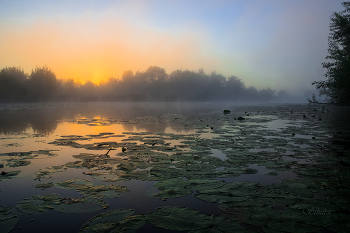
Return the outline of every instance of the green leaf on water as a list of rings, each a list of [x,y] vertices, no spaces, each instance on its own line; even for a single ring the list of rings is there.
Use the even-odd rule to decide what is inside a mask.
[[[195,230],[199,229],[206,228],[212,225],[210,217],[197,211],[184,207],[171,207],[163,207],[157,208],[157,212],[151,213],[146,215],[147,220],[152,224],[158,227],[171,230],[175,230],[186,231]]]
[[[61,196],[57,194],[53,193],[52,194],[48,194],[43,196],[35,195],[25,199],[17,204],[16,208],[21,212],[27,214],[34,214],[43,213],[55,208],[56,207],[60,204]]]
[[[3,233],[7,233],[9,232],[15,227],[19,220],[17,216],[15,215],[0,215],[0,232]],[[13,209],[10,206],[11,210]]]
[[[111,232],[117,232],[134,231],[138,229],[144,225],[146,221],[145,217],[142,215],[137,215],[133,216],[135,211],[132,209],[119,209],[117,210],[113,210],[97,215],[92,218],[81,227],[79,231],[80,233]]]
[[[157,183],[153,186],[157,188],[162,192],[156,193],[153,196],[153,197],[165,199],[168,198],[175,198],[188,195],[192,193],[192,191],[187,189],[185,189],[185,186],[189,184],[187,180],[180,179],[178,178],[173,178],[175,179],[170,179],[157,182]]]

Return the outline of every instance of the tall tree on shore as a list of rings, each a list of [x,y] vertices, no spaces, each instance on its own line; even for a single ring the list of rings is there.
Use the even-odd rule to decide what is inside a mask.
[[[316,81],[312,83],[316,88],[320,90],[320,95],[325,94],[328,98],[326,99],[328,102],[341,104],[350,105],[350,2],[343,2],[342,4],[345,8],[345,10],[340,12],[334,12],[331,18],[330,31],[330,35],[328,39],[328,44],[329,46],[328,51],[329,55],[325,58],[331,61],[322,63],[322,66],[327,69],[325,76],[328,79],[324,81]],[[314,102],[315,98],[313,98]]]

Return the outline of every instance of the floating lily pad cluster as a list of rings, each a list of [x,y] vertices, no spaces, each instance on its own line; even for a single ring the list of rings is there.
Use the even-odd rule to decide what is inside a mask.
[[[0,158],[4,158],[2,160],[7,162],[6,166],[11,167],[17,167],[26,166],[30,164],[31,164],[30,160],[35,159],[40,159],[53,157],[58,155],[53,151],[51,150],[41,150],[37,151],[21,152],[16,152],[4,153],[0,154]]]
[[[64,198],[58,194],[52,193],[45,195],[41,196],[39,195],[35,195],[25,199],[17,204],[16,208],[19,211],[26,214],[35,214],[42,213],[46,212],[50,210],[55,210],[61,212],[72,213],[76,213],[91,212],[100,210],[104,209],[108,207],[108,203],[100,199],[88,197]]]
[[[40,212],[46,212],[47,210],[54,209],[58,211],[71,213],[88,212],[99,210],[108,207],[108,203],[102,200],[104,198],[115,198],[124,194],[122,193],[130,190],[124,186],[116,185],[95,185],[89,180],[71,179],[69,180],[65,180],[61,182],[51,182],[36,184],[34,188],[47,189],[54,187],[61,189],[74,189],[84,196],[83,197],[77,198],[63,198],[57,194],[50,194],[43,196],[34,196],[19,203],[17,207],[20,211],[28,214],[32,214]]]
[[[79,232],[83,233],[106,232],[120,232],[133,231],[138,229],[142,227],[146,222],[145,216],[141,215],[133,215],[135,211],[131,209],[120,209],[116,210],[108,211],[98,215],[92,218],[82,226]]]
[[[91,181],[87,180],[71,179],[73,180],[66,180],[62,182],[58,182],[54,183],[55,188],[66,189],[75,189],[80,193],[85,196],[96,198],[114,198],[123,195],[122,193],[130,190],[124,186],[116,185],[94,185]]]
[[[3,180],[7,179],[11,179],[19,177],[18,176],[18,174],[22,171],[14,171],[4,172],[3,170],[0,174],[0,183]]]
[[[117,185],[94,185],[90,180],[66,180],[62,182],[49,182],[35,185],[36,188],[47,189],[54,187],[61,189],[74,189],[84,196],[80,197],[74,198],[65,198],[55,193],[49,194],[43,196],[35,195],[18,203],[17,208],[19,211],[27,214],[33,214],[45,212],[52,209],[62,212],[73,213],[90,212],[99,210],[109,207],[108,203],[102,200],[102,198],[114,198],[122,195],[123,192],[129,191],[126,187]]]
[[[115,232],[134,231],[142,227],[147,221],[160,228],[171,230],[176,230],[192,232],[230,232],[234,231],[241,232],[248,232],[245,228],[236,221],[233,221],[227,217],[203,214],[198,211],[183,207],[173,207],[169,206],[157,208],[157,212],[150,213],[145,215],[132,215],[135,211],[131,209],[121,209],[109,211],[98,215],[92,218],[82,226],[79,232],[85,233],[94,232]]]
[[[12,207],[8,207],[0,206],[0,232],[7,233],[9,232],[15,227],[19,220],[17,216],[12,214],[11,213],[13,209]]]
[[[155,123],[160,127],[170,126],[181,133],[127,132],[117,136],[112,132],[84,135],[64,135],[50,143],[56,145],[87,149],[85,153],[72,154],[75,161],[38,170],[35,175],[35,179],[42,180],[69,169],[81,169],[82,174],[104,182],[118,182],[132,179],[150,181],[157,181],[153,186],[158,190],[151,194],[153,198],[164,200],[191,196],[205,202],[219,203],[221,216],[208,215],[186,207],[171,206],[158,208],[157,211],[143,215],[134,215],[134,210],[122,209],[107,211],[92,218],[81,227],[80,232],[112,232],[135,231],[148,222],[158,227],[170,230],[181,230],[191,232],[296,232],[346,232],[349,227],[350,191],[350,156],[346,149],[349,142],[349,131],[340,125],[336,130],[333,126],[342,123],[333,117],[337,107],[331,110],[314,106],[287,106],[269,107],[237,107],[228,110],[202,114],[194,116],[168,115],[136,118],[131,120],[119,121],[112,119],[77,119],[74,123],[96,126],[123,123],[145,128]],[[129,190],[126,186],[108,184],[96,185],[91,180],[77,179],[70,179],[59,182],[53,181],[38,184],[34,187],[43,190],[53,188],[76,190],[82,197],[66,198],[56,194],[34,195],[18,203],[17,209],[23,213],[30,214],[45,212],[52,209],[63,212],[74,213],[97,211],[108,207],[108,203],[102,198],[116,198]],[[254,182],[243,181],[229,182],[226,178],[257,176],[277,177],[284,172],[292,172],[298,179],[285,179],[271,185],[264,185]],[[4,169],[24,166],[40,152],[26,152],[22,154],[0,154],[6,158]],[[19,173],[5,171],[0,176],[0,181],[14,177]],[[249,166],[253,164],[266,169],[265,175]],[[110,150],[118,148],[122,152],[111,155]],[[50,156],[51,151],[42,152],[41,156]],[[113,137],[124,137],[120,142],[116,142]]]

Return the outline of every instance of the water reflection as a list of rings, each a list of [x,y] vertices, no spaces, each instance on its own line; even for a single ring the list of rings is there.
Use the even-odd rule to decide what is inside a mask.
[[[55,103],[53,104],[41,103],[35,104],[12,104],[0,105],[0,133],[4,134],[25,132],[30,127],[35,133],[42,134],[48,134],[54,132],[60,122],[75,119],[85,119],[89,120],[96,119],[104,119],[107,123],[111,118],[114,122],[118,120],[123,121],[136,118],[133,125],[125,125],[125,131],[134,131],[165,132],[167,125],[159,123],[153,124],[138,124],[137,117],[152,116],[161,116],[165,114],[169,114],[192,115],[217,110],[218,108],[217,104],[205,103],[116,103]]]
[[[310,176],[318,177],[311,184],[323,179],[321,188],[327,183],[327,191],[332,190],[334,184],[338,185],[335,170],[342,171],[348,168],[348,160],[343,160],[349,141],[349,114],[342,108],[334,107],[334,111],[324,111],[319,107],[302,106],[292,114],[288,106],[259,108],[255,107],[230,108],[231,114],[224,115],[217,105],[213,110],[210,105],[200,104],[185,105],[181,108],[176,104],[125,104],[105,103],[101,105],[95,104],[52,105],[41,108],[40,105],[9,106],[0,110],[1,170],[5,172],[21,171],[19,178],[0,180],[1,188],[0,196],[1,204],[15,207],[19,201],[36,194],[44,195],[54,192],[66,197],[76,197],[77,190],[64,190],[54,187],[44,190],[36,189],[34,185],[71,179],[88,179],[96,185],[109,184],[124,185],[131,190],[120,197],[107,200],[110,210],[121,208],[135,208],[137,215],[155,211],[155,207],[168,206],[186,206],[206,214],[220,214],[219,205],[208,196],[198,195],[217,188],[215,183],[209,184],[211,188],[202,186],[197,180],[210,179],[223,180],[222,184],[257,182],[260,190],[270,197],[269,186],[277,187],[282,182],[288,186],[288,195],[292,194],[299,185],[303,191],[296,195],[310,192],[302,182],[310,182]],[[172,185],[180,189],[182,180],[193,183],[193,193],[175,198],[157,198],[152,195],[164,189],[171,194],[177,193],[165,184],[163,188],[156,188],[154,178],[158,180],[177,180]],[[84,222],[103,211],[86,214],[78,214],[77,224],[67,220],[77,232]],[[247,186],[247,192],[238,194],[257,199],[259,193]],[[44,216],[54,223],[56,215],[50,212],[46,214],[38,214],[39,221],[45,221]],[[338,146],[336,152],[337,160],[328,150],[328,140]],[[219,198],[233,198],[224,189],[214,194]],[[27,221],[23,225],[26,230],[30,229],[29,218],[21,216],[19,221]],[[30,161],[26,166],[12,167],[17,161]],[[347,173],[343,172],[342,187],[347,187]],[[247,120],[241,121],[233,119],[243,115]],[[34,226],[37,231],[42,230],[39,223]],[[302,196],[298,196],[298,200],[305,201]],[[66,213],[62,213],[64,219],[68,218]],[[239,201],[231,202],[240,206]],[[46,154],[39,150],[49,150]],[[33,156],[41,153],[41,158]],[[22,232],[19,228],[13,232]],[[269,211],[274,206],[267,206]],[[49,153],[57,155],[49,157]],[[53,174],[45,176],[45,172]],[[218,110],[210,113],[205,111]],[[306,121],[302,115],[307,115]],[[333,180],[328,182],[330,176]]]
[[[350,150],[350,122],[349,124],[350,118],[350,107],[336,107],[338,108],[333,108],[332,111],[331,115],[327,120],[325,125],[331,133],[332,137],[331,143],[335,145],[339,145],[343,147],[348,150]]]

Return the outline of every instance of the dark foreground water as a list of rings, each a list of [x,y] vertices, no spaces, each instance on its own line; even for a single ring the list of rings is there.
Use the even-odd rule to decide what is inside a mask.
[[[252,106],[240,106],[229,103],[61,103],[49,104],[0,104],[0,232],[213,232],[349,232],[350,203],[349,180],[350,154],[349,150],[350,132],[349,108],[335,106],[272,104]]]

